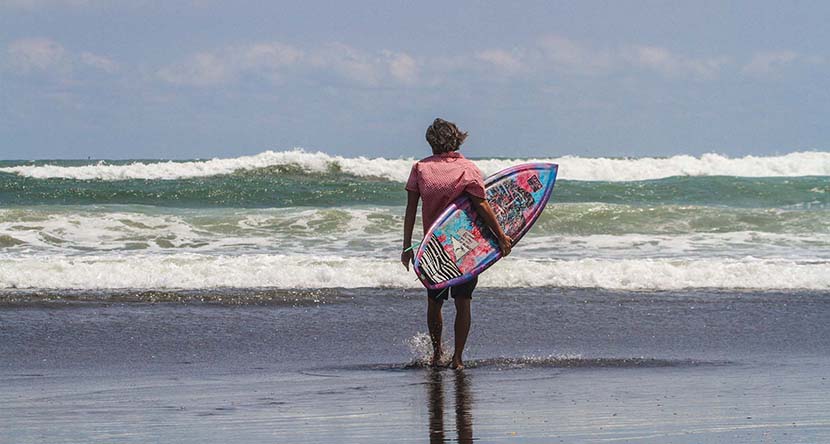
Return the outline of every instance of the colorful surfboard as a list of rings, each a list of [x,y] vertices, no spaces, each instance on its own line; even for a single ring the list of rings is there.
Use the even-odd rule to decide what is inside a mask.
[[[473,207],[468,197],[462,196],[449,205],[427,232],[415,255],[414,268],[419,278],[427,289],[441,289],[468,281],[488,268],[502,257],[496,238]],[[558,165],[550,163],[529,163],[507,168],[485,179],[486,197],[505,233],[513,239],[515,245],[528,231],[541,213],[549,199],[555,183]]]

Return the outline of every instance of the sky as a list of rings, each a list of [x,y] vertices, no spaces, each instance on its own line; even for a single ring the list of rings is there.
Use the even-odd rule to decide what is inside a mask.
[[[471,156],[664,156],[713,152],[735,156],[780,154],[797,151],[830,149],[830,1],[728,1],[355,1],[83,0],[0,0],[0,159],[87,158],[192,158],[227,157],[296,148],[349,156],[418,157],[429,154],[423,132],[436,116],[451,120],[470,133],[462,151]]]

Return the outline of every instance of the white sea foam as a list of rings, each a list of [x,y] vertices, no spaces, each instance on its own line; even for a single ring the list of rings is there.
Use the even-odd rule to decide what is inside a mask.
[[[92,256],[57,256],[0,258],[0,288],[81,289],[197,289],[223,287],[253,288],[260,287],[285,288],[359,288],[363,287],[416,288],[420,286],[412,273],[405,273],[398,261],[382,259],[272,255],[221,256],[193,254],[170,255]],[[479,285],[485,287],[527,288],[547,286],[636,290],[670,290],[695,288],[750,289],[758,290],[787,289],[830,290],[830,262],[759,259],[748,257],[740,259],[716,259],[546,260],[508,259],[500,262],[482,276]]]
[[[274,252],[278,251],[295,252],[312,251],[325,254],[339,251],[347,254],[354,249],[373,250],[379,246],[394,249],[398,245],[402,211],[397,208],[294,208],[238,210],[213,209],[197,210],[161,210],[149,208],[150,213],[111,208],[115,211],[92,210],[86,209],[56,211],[52,209],[0,209],[0,252],[4,246],[7,254],[49,253],[54,254],[127,251],[139,250],[149,252],[184,251],[206,253]]]
[[[786,259],[803,260],[807,259],[830,260],[830,235],[823,233],[766,233],[750,231],[736,231],[723,233],[653,234],[628,233],[620,234],[597,234],[580,236],[530,235],[524,238],[514,251],[513,257],[533,259],[568,259],[595,258],[616,260],[623,259],[704,258],[741,258],[749,255],[766,259]]]
[[[299,149],[285,151],[266,151],[256,155],[185,162],[136,162],[120,165],[101,163],[86,166],[26,165],[0,168],[0,172],[11,173],[34,178],[63,178],[85,180],[105,180],[109,181],[135,179],[166,180],[213,176],[270,167],[295,166],[311,173],[321,173],[336,169],[359,177],[377,177],[402,183],[408,176],[414,158],[397,159],[335,156],[320,152],[309,152]],[[591,158],[572,156],[525,159],[481,159],[476,162],[486,176],[514,164],[526,162],[554,162],[560,165],[560,178],[570,180],[629,181],[655,179],[676,176],[712,176],[716,175],[752,177],[830,176],[830,152],[809,151],[775,156],[748,156],[735,158],[711,153],[698,157],[683,155],[664,158]]]
[[[294,208],[235,210],[217,209],[170,209],[140,208],[109,207],[93,210],[77,207],[57,211],[53,208],[0,210],[0,251],[9,257],[36,254],[78,255],[82,254],[187,253],[234,255],[254,253],[390,257],[396,255],[399,243],[403,209],[397,207],[373,208]],[[809,219],[792,227],[772,226],[780,232],[764,232],[761,227],[735,225],[730,232],[719,226],[715,232],[684,226],[661,227],[659,220],[648,226],[629,225],[630,232],[581,234],[570,221],[564,227],[552,221],[543,222],[526,236],[514,253],[514,257],[530,259],[567,259],[594,258],[611,259],[683,257],[708,258],[735,258],[750,255],[771,259],[830,259],[830,232],[826,226]],[[803,224],[815,225],[812,231],[805,230]]]

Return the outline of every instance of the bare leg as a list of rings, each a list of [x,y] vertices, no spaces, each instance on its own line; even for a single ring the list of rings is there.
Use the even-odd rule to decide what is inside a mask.
[[[472,298],[467,298],[459,297],[455,298],[456,316],[454,328],[455,334],[455,351],[452,360],[451,367],[455,369],[463,369],[463,364],[462,355],[466,342],[470,328],[471,322],[471,302]]]
[[[436,366],[438,365],[442,356],[442,333],[443,325],[442,310],[443,301],[439,301],[433,298],[428,296],[427,322],[430,336],[433,348],[433,355],[431,365]]]

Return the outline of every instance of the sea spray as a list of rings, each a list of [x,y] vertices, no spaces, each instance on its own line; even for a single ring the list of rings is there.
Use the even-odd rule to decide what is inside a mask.
[[[168,180],[214,176],[284,166],[290,166],[309,173],[341,172],[360,177],[375,177],[404,183],[415,157],[397,159],[335,156],[320,152],[307,152],[301,149],[286,151],[267,151],[254,155],[231,158],[216,158],[208,160],[178,161],[98,161],[83,165],[64,166],[59,163],[14,164],[0,167],[0,173],[9,173],[38,179],[55,178],[86,180],[120,181],[137,179],[150,180]],[[497,159],[475,159],[478,166],[487,175],[521,162],[553,162],[561,165],[559,179],[589,181],[631,181],[655,179],[676,176],[733,176],[756,177],[801,176],[830,176],[830,152],[806,151],[774,156],[748,156],[735,158],[713,153],[704,154],[700,156],[678,155],[670,157],[616,158],[591,158],[574,156]],[[423,158],[430,154],[425,149]]]

